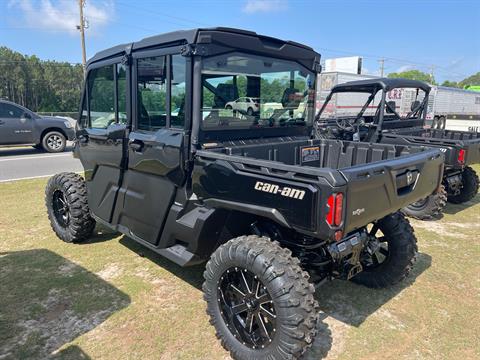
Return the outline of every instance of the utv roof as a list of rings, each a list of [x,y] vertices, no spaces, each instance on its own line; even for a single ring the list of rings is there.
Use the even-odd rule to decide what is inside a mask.
[[[378,78],[374,79],[369,79],[349,82],[337,85],[332,88],[332,92],[349,92],[353,91],[358,92],[373,92],[382,89],[386,91],[389,91],[396,88],[420,88],[426,92],[430,91],[431,87],[427,84],[425,82],[414,80],[399,78]]]
[[[252,37],[259,39],[263,49],[267,48],[274,49],[282,49],[288,53],[288,48],[293,49],[314,52],[312,48],[302,44],[292,41],[286,41],[267,36],[261,35],[251,31],[232,28],[219,27],[213,28],[199,28],[188,30],[183,30],[161,34],[145,38],[137,42],[121,44],[97,53],[88,61],[88,64],[105,59],[124,54],[122,53],[143,49],[186,44],[204,44],[206,45],[215,43],[227,45],[231,47],[237,47],[242,48],[247,47],[254,51],[255,47],[259,52],[262,52],[259,44],[252,41]],[[315,53],[318,57],[318,63],[320,55]],[[292,53],[292,58],[296,57]]]

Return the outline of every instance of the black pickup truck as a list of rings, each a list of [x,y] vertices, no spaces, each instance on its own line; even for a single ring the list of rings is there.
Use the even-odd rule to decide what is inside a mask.
[[[409,274],[416,252],[416,239],[408,222],[397,210],[428,195],[440,185],[444,158],[442,151],[402,146],[312,139],[315,89],[320,56],[309,47],[236,29],[216,28],[176,32],[157,36],[103,51],[89,60],[74,154],[80,159],[85,169],[85,181],[79,174],[63,173],[50,178],[46,191],[46,205],[53,230],[65,242],[82,242],[92,235],[96,222],[118,231],[182,266],[206,262],[203,289],[209,315],[223,346],[237,359],[283,359],[304,356],[314,337],[318,314],[313,285],[334,278],[346,278],[371,287],[385,287],[398,282]],[[258,111],[228,107],[237,99],[261,99]]]
[[[469,201],[477,194],[479,186],[478,176],[469,165],[480,162],[480,133],[425,128],[425,124],[430,86],[423,82],[413,80],[380,78],[375,79],[355,81],[337,85],[330,92],[316,117],[317,138],[333,138],[366,142],[402,145],[410,148],[420,146],[440,149],[445,155],[445,166],[443,183],[438,192],[410,205],[403,210],[406,214],[419,219],[431,219],[439,216],[447,202],[462,203]]]

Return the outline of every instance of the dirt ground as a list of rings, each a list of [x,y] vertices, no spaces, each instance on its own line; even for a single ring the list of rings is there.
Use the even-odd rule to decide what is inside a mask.
[[[50,228],[42,201],[46,178],[0,184],[0,359],[213,359],[229,359],[228,353],[221,348],[208,321],[200,288],[203,270],[201,266],[183,269],[128,239],[97,227],[97,235],[87,243],[75,245],[60,242]],[[316,291],[325,325],[321,334],[324,354],[329,359],[480,359],[480,194],[472,201],[463,205],[448,205],[444,217],[438,221],[428,222],[412,221],[419,243],[419,252],[413,273],[406,282],[387,290],[373,290],[345,281],[333,281]]]

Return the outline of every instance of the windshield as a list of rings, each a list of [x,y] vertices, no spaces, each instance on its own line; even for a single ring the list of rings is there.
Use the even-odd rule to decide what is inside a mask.
[[[382,91],[378,91],[373,99],[368,103],[372,94],[367,92],[353,92],[339,92],[332,95],[319,117],[320,120],[326,120],[336,118],[354,118],[360,116],[370,117],[375,115],[381,100]],[[387,92],[385,102],[385,119],[394,118],[405,119],[408,117],[410,119],[420,116],[419,110],[425,98],[426,93],[423,90],[414,88],[397,88]]]
[[[230,53],[208,58],[203,61],[202,78],[202,129],[207,130],[272,128],[291,126],[304,126],[311,123],[313,119],[313,112],[315,77],[313,72],[307,70],[295,62],[253,55],[238,53]]]

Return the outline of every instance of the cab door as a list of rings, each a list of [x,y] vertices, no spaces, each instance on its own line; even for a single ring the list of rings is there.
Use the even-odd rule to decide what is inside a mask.
[[[134,53],[132,91],[133,99],[132,114],[135,120],[128,138],[128,164],[124,176],[118,204],[123,204],[118,217],[119,228],[135,239],[144,241],[157,245],[167,216],[178,188],[182,186],[185,180],[184,161],[183,151],[185,146],[185,96],[187,62],[186,58],[177,53],[181,49],[165,49],[152,52]]]
[[[127,108],[129,108],[127,82],[130,77],[130,71],[128,66],[121,63],[120,59],[116,59],[89,66],[83,99],[75,152],[80,159],[85,170],[85,178],[88,191],[88,200],[90,209],[95,216],[106,222],[111,223],[114,208],[124,169],[125,145],[127,128],[129,121]]]
[[[31,113],[20,107],[6,102],[0,102],[0,145],[15,144],[27,144],[34,143],[33,134],[33,128],[34,120]]]

